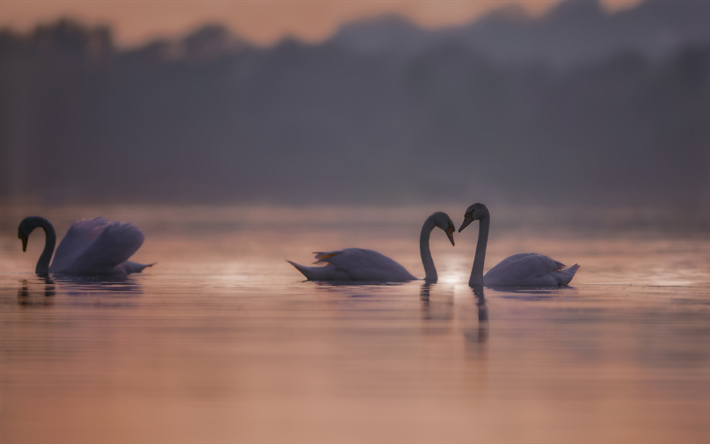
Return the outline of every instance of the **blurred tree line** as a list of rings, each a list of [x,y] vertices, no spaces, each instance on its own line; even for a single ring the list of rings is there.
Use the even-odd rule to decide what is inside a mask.
[[[654,58],[625,48],[607,56],[559,68],[543,60],[503,61],[468,45],[460,38],[432,39],[412,50],[361,51],[342,44],[342,34],[315,46],[288,39],[272,47],[258,48],[217,25],[208,25],[181,39],[156,41],[139,48],[118,49],[107,27],[90,27],[65,19],[23,35],[7,29],[0,32],[0,192],[4,199],[39,198],[46,202],[147,201],[191,202],[368,203],[477,200],[635,205],[659,203],[710,208],[710,42],[683,45],[664,58]]]

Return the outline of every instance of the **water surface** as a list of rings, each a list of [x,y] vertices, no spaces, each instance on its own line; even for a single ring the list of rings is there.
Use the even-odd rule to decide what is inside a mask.
[[[621,215],[607,225],[563,220],[553,224],[532,216],[523,224],[503,211],[494,214],[486,270],[513,252],[536,251],[582,267],[569,289],[474,291],[466,286],[476,240],[476,224],[456,236],[457,246],[452,249],[443,232],[432,233],[432,250],[441,280],[427,287],[421,281],[395,285],[331,285],[308,282],[283,259],[309,264],[312,252],[352,246],[375,249],[399,261],[415,275],[423,276],[418,249],[419,227],[432,210],[446,210],[458,225],[465,208],[402,208],[398,209],[70,206],[64,207],[4,207],[0,228],[1,388],[2,442],[573,442],[709,442],[710,436],[710,244],[706,231],[630,222]],[[52,220],[60,237],[75,218],[101,216],[137,223],[147,238],[134,260],[159,263],[140,275],[123,278],[39,278],[31,272],[44,244],[40,231],[33,234],[24,255],[15,229],[23,216],[40,213]]]

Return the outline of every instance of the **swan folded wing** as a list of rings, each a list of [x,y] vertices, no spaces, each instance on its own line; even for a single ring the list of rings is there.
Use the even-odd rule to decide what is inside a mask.
[[[344,269],[359,267],[357,268],[372,266],[387,266],[390,262],[394,262],[389,258],[375,251],[357,248],[348,248],[346,249],[338,250],[327,252],[318,252],[315,256],[319,263],[328,263]]]
[[[316,253],[316,257],[318,261],[328,263],[347,274],[351,280],[368,281],[403,281],[415,279],[403,266],[390,258],[378,252],[371,250],[356,248],[347,248],[347,249],[325,252]]]
[[[314,263],[331,263],[327,259],[344,252],[346,250],[333,250],[335,251],[325,252],[314,252],[315,258],[318,260]]]
[[[492,271],[497,268],[501,268],[506,267],[515,262],[528,258],[528,260],[535,258],[540,258],[545,268],[550,267],[558,271],[564,268],[565,266],[563,263],[556,261],[551,258],[547,256],[536,253],[520,253],[508,257],[503,260],[490,270]]]
[[[558,285],[558,280],[557,273],[565,267],[565,265],[547,256],[536,253],[521,253],[506,258],[486,273],[484,277],[486,284],[495,285]]]
[[[76,259],[81,254],[98,238],[106,227],[110,224],[110,220],[101,217],[97,217],[92,219],[84,219],[74,222],[69,229],[57,248],[54,257],[51,267],[52,271],[60,271],[64,268],[70,266]]]
[[[113,273],[116,266],[126,261],[140,248],[144,241],[144,235],[135,225],[128,223],[114,222],[106,226],[96,240],[89,245],[72,263],[72,269],[86,273]]]

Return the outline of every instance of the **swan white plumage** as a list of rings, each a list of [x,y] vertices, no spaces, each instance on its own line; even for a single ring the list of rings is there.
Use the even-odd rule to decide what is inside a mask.
[[[317,260],[315,263],[327,263],[328,265],[320,267],[308,267],[289,261],[298,270],[309,280],[326,281],[362,281],[385,282],[403,282],[417,279],[401,265],[387,256],[372,250],[356,248],[348,248],[340,250],[314,253]],[[453,233],[455,232],[455,227],[449,216],[442,212],[436,212],[427,218],[422,227],[420,238],[420,252],[426,276],[425,280],[429,282],[436,282],[438,278],[429,247],[430,234],[435,227],[440,228],[445,231],[452,245],[454,245]]]
[[[21,241],[25,252],[29,236],[35,228],[42,228],[45,232],[46,243],[35,270],[37,274],[57,273],[83,275],[92,274],[122,274],[137,273],[154,264],[145,265],[127,260],[140,248],[144,241],[144,235],[134,224],[115,222],[99,217],[92,219],[84,219],[74,222],[57,248],[50,267],[50,263],[56,242],[55,230],[48,220],[39,216],[31,216],[23,219],[18,228],[18,236]]]
[[[564,286],[569,284],[580,266],[576,264],[568,268],[562,263],[554,260],[547,256],[536,253],[526,253],[516,254],[506,258],[483,275],[484,264],[490,225],[490,213],[486,206],[479,202],[467,208],[462,226],[457,230],[460,232],[475,220],[479,220],[479,233],[474,262],[469,282],[469,286]]]

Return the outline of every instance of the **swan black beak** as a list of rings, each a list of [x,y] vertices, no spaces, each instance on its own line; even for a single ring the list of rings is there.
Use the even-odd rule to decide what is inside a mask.
[[[458,231],[459,233],[465,228],[472,222],[473,222],[473,218],[471,216],[467,215],[466,215],[463,222]]]
[[[455,231],[455,227],[450,227],[445,230],[445,231],[453,247],[454,246],[455,246],[454,238],[453,236]]]
[[[23,248],[23,252],[26,252],[27,245],[28,239],[26,236],[17,236],[21,239]]]

